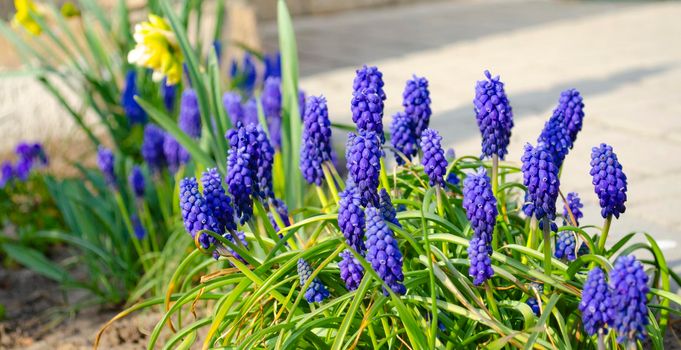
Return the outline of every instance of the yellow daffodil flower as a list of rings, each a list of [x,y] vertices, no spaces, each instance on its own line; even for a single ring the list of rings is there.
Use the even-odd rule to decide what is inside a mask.
[[[135,48],[128,53],[128,61],[133,64],[152,69],[154,71],[152,76],[155,81],[159,81],[166,77],[168,86],[176,84],[181,80],[183,56],[176,38],[168,23],[162,18],[150,13],[148,22],[143,22],[136,25],[133,36],[136,43]]]
[[[29,0],[14,0],[16,12],[12,20],[12,24],[14,28],[23,27],[30,33],[37,36],[41,34],[42,30],[39,24],[32,16],[39,16],[41,15],[36,5],[33,1]]]

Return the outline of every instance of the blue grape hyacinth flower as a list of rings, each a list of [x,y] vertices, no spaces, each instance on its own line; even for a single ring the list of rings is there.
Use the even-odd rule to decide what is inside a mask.
[[[491,243],[497,216],[498,214],[497,201],[492,192],[491,181],[484,168],[480,168],[476,173],[470,174],[464,179],[463,198],[462,205],[466,212],[466,215],[470,223],[475,236],[480,237],[487,244]]]
[[[576,140],[577,135],[582,128],[583,120],[585,114],[583,110],[584,106],[583,100],[578,90],[574,89],[564,90],[561,94],[558,105],[556,109],[560,111],[564,114],[564,124],[567,130],[572,143],[573,145]]]
[[[360,92],[365,89],[373,89],[382,101],[386,99],[386,95],[383,89],[384,84],[382,76],[383,76],[376,66],[368,66],[364,65],[364,66],[356,71],[356,76],[353,82],[353,92]]]
[[[240,223],[243,224],[251,218],[253,211],[253,205],[251,195],[256,195],[258,185],[256,184],[257,162],[257,153],[259,150],[257,143],[257,132],[254,124],[247,126],[240,125],[236,128],[228,131],[227,136],[230,146],[227,159],[227,174],[225,180],[227,184],[228,191],[233,197],[236,216],[240,219]]]
[[[583,206],[580,199],[578,194],[575,192],[571,192],[566,195],[567,207],[564,203],[564,208],[563,215],[564,221],[572,223],[572,218],[568,210],[568,206],[573,216],[575,221],[573,226],[579,226],[579,221],[583,216],[581,209]]]
[[[145,193],[145,178],[143,173],[141,169],[138,165],[134,165],[132,170],[129,176],[129,183],[134,193],[137,198],[143,198]]]
[[[425,173],[428,175],[431,187],[438,185],[444,188],[445,184],[444,176],[447,170],[447,161],[444,155],[444,152],[441,146],[441,142],[442,138],[436,130],[432,129],[425,129],[420,140],[420,144],[423,154],[421,162],[424,168]]]
[[[599,199],[601,208],[601,215],[605,218],[612,215],[618,218],[620,214],[625,212],[625,204],[627,197],[627,178],[622,169],[622,165],[619,162],[617,156],[613,151],[612,147],[606,144],[600,144],[599,146],[592,149],[591,158],[591,169],[590,174],[593,178],[592,182],[595,192]]]
[[[367,88],[354,92],[351,102],[352,120],[357,126],[357,130],[361,133],[370,131],[375,133],[380,137],[381,143],[385,142],[385,138],[383,128],[383,117],[384,105],[383,101],[378,94],[373,88]]]
[[[348,245],[354,249],[360,254],[364,254],[365,248],[364,239],[365,227],[365,214],[362,208],[362,197],[357,187],[350,182],[346,187],[346,189],[339,194],[338,224],[340,229],[344,236]]]
[[[148,165],[150,169],[156,172],[160,172],[166,164],[166,161],[164,153],[164,142],[166,138],[166,134],[163,129],[153,124],[149,124],[145,126],[143,142],[141,148],[141,153],[143,158]]]
[[[208,203],[199,191],[197,180],[194,178],[185,178],[179,183],[180,201],[180,206],[183,220],[186,231],[194,238],[196,234],[203,230],[209,230],[221,234],[217,221],[214,217]],[[208,248],[214,242],[214,238],[206,234],[201,234],[199,241],[203,248]]]
[[[551,223],[551,229],[555,231],[557,228],[554,222],[556,214],[556,201],[560,184],[558,176],[559,169],[554,162],[550,153],[544,144],[539,144],[535,147],[527,143],[522,159],[523,183],[527,188],[523,210],[527,216],[535,215],[541,226],[544,218],[548,218]]]
[[[381,215],[385,221],[393,224],[399,227],[402,227],[397,219],[396,214],[396,210],[392,203],[390,196],[386,190],[386,189],[382,188],[379,193],[379,208]]]
[[[165,77],[161,83],[161,94],[163,99],[164,105],[169,112],[173,112],[175,105],[175,101],[177,90],[177,85],[168,85]]]
[[[259,125],[258,113],[258,109],[257,102],[254,97],[249,98],[243,105],[243,119],[242,121],[244,125],[248,125],[252,124]]]
[[[541,311],[537,300],[535,297],[531,297],[527,299],[526,304],[531,308],[533,312],[536,316],[540,316]]]
[[[254,155],[257,158],[255,175],[256,193],[261,199],[266,199],[274,196],[273,187],[272,173],[275,151],[262,126],[258,125],[255,129],[256,135],[256,141],[257,149]]]
[[[200,111],[196,94],[193,89],[185,89],[181,95],[180,108],[178,120],[178,124],[180,129],[192,138],[197,139],[201,137],[201,118]]]
[[[4,160],[0,166],[0,188],[4,188],[7,184],[8,183],[14,179],[14,168],[11,162],[7,160]]]
[[[476,115],[476,120],[482,136],[482,155],[486,157],[491,157],[496,154],[503,160],[507,152],[507,148],[510,140],[511,130],[514,125],[512,109],[504,89],[504,84],[500,81],[499,76],[493,77],[489,71],[485,71],[486,80],[478,81],[476,87],[475,98],[473,102]]]
[[[98,146],[97,162],[98,166],[103,175],[106,182],[108,186],[116,188],[116,177],[114,169],[115,159],[113,152],[109,149],[102,146]]]
[[[243,208],[246,213],[252,205],[251,195],[253,195],[257,189],[256,179],[257,163],[257,153],[259,149],[257,143],[257,132],[253,124],[245,126],[240,122],[234,128],[229,130],[226,135],[230,148],[228,151],[227,164],[227,173],[225,179],[229,192],[233,198],[237,217],[241,217],[243,213],[239,209]]]
[[[223,95],[222,102],[224,107],[230,120],[232,125],[235,126],[240,122],[244,122],[244,112],[243,107],[241,101],[241,97],[238,93],[234,92],[227,92]]]
[[[413,120],[414,126],[414,132],[417,139],[421,137],[423,131],[429,127],[429,123],[432,112],[430,106],[431,101],[427,78],[422,77],[418,77],[414,74],[413,78],[407,81],[403,94],[403,105],[406,116],[407,115]]]
[[[282,78],[281,69],[281,56],[280,52],[277,52],[264,55],[263,61],[265,66],[264,73],[265,81],[268,78],[273,77]]]
[[[403,112],[397,112],[394,116],[390,126],[391,138],[391,143],[394,149],[402,153],[401,154],[395,153],[395,157],[397,164],[402,165],[406,164],[403,156],[407,158],[410,162],[418,151],[418,142],[419,138],[416,135],[416,127],[413,121],[412,117]]]
[[[633,256],[625,256],[617,257],[613,268],[610,272],[609,284],[612,291],[612,303],[614,310],[612,322],[612,328],[617,332],[618,338],[618,342],[622,343],[627,342],[633,342],[637,339],[644,340],[647,334],[646,327],[649,322],[648,318],[647,295],[649,291],[648,282],[649,279],[645,272],[642,264]]]
[[[306,300],[310,303],[316,302],[321,303],[324,299],[328,298],[330,294],[329,292],[318,277],[315,277],[312,281],[307,289],[304,294]],[[313,271],[311,267],[308,262],[301,258],[297,262],[297,269],[300,281],[301,287],[305,285],[308,281]]]
[[[544,143],[547,149],[551,154],[554,162],[559,169],[562,165],[564,160],[572,146],[572,142],[565,126],[563,111],[556,110],[550,119],[546,123],[537,141],[539,143]]]
[[[257,77],[257,73],[254,60],[250,54],[246,53],[243,57],[242,61],[240,65],[237,63],[236,59],[232,60],[230,68],[230,76],[235,87],[242,90],[247,96],[251,96],[255,87]]]
[[[147,122],[147,115],[146,113],[135,99],[138,94],[137,81],[137,72],[134,70],[129,70],[126,75],[125,85],[121,97],[121,104],[130,124],[143,124]]]
[[[326,100],[323,96],[311,96],[308,100],[306,104],[303,120],[302,145],[300,156],[300,169],[304,179],[310,184],[315,184],[320,187],[324,179],[323,163],[332,160],[332,148],[331,139],[332,133]]]
[[[470,262],[469,275],[474,278],[473,283],[475,286],[479,286],[489,279],[495,274],[491,266],[491,261],[489,252],[491,248],[484,238],[476,235],[470,240],[470,244],[467,250]]]
[[[598,267],[594,267],[588,274],[582,293],[582,298],[579,304],[579,309],[582,314],[582,321],[585,330],[591,337],[600,331],[607,333],[608,329],[605,327],[612,322],[614,314],[614,305],[612,304],[611,291],[606,280],[606,274]]]
[[[386,223],[377,209],[373,207],[368,207],[365,212],[366,216],[366,249],[367,247],[366,259],[379,276],[390,288],[395,293],[401,295],[406,294],[406,288],[402,283],[404,279],[403,268],[403,257],[393,233]],[[389,296],[388,291],[383,287],[384,295]]]
[[[264,115],[266,119],[272,145],[277,149],[281,148],[281,134],[282,112],[282,103],[281,80],[277,77],[268,77],[264,82],[264,83],[261,95],[261,101]]]
[[[186,164],[190,160],[190,156],[188,152],[179,143],[172,135],[166,133],[163,145],[163,152],[164,158],[166,162],[167,167],[171,174],[175,174],[179,170],[180,166]]]
[[[380,140],[376,133],[370,131],[358,134],[349,133],[346,152],[346,158],[348,171],[350,178],[358,189],[362,197],[362,205],[365,206],[369,204],[378,205],[378,195],[377,190],[379,183],[379,176],[381,168],[381,164],[380,160],[382,156]]]
[[[354,256],[352,252],[348,250],[344,250],[344,251],[340,253],[341,261],[338,265],[339,266],[341,279],[344,281],[346,288],[350,291],[356,290],[358,287],[364,275],[364,268],[360,263]]]
[[[146,231],[139,218],[137,215],[133,214],[132,216],[131,214],[131,222],[133,227],[133,231],[135,236],[138,240],[140,240],[144,239],[146,235]]]
[[[562,231],[557,234],[556,239],[554,256],[559,259],[565,259],[568,261],[574,261],[576,258],[576,241],[574,233],[569,231]]]
[[[275,210],[281,221],[284,227],[280,227],[275,219],[274,215],[270,212],[267,213],[269,220],[273,227],[276,232],[291,225],[287,205],[281,200],[276,198],[271,200],[271,205]],[[280,233],[279,236],[281,238],[284,236]]]
[[[202,173],[201,181],[203,186],[203,195],[208,206],[212,212],[222,233],[223,231],[233,231],[237,229],[235,218],[234,210],[232,207],[231,198],[226,193],[222,185],[222,178],[217,168],[210,168]]]

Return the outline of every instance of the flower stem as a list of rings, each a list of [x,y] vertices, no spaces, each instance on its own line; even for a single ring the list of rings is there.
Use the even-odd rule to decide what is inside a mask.
[[[330,167],[334,166],[329,162],[324,162],[326,163],[322,164],[322,168],[326,182],[334,199],[337,205],[339,202],[339,198],[338,191],[335,180],[334,179],[330,171]]]
[[[324,211],[328,205],[328,200],[323,190],[320,186],[315,186],[316,192],[317,190],[318,197],[322,206],[323,210]]]
[[[605,220],[601,235],[598,242],[598,253],[604,253],[605,246],[610,227],[612,219],[612,214],[609,214]]]
[[[134,247],[138,254],[143,267],[146,272],[149,268],[147,265],[147,261],[142,248],[139,241],[135,236],[133,226],[131,222],[129,214],[126,208],[122,197],[119,191],[115,191],[115,196],[118,207],[129,235],[129,239],[132,241]]]
[[[380,157],[380,164],[381,168],[380,173],[380,181],[382,185],[386,190],[389,194],[390,192],[390,184],[387,176],[387,172],[385,164],[384,158]]]
[[[598,345],[597,349],[600,350],[606,350],[604,338],[603,329],[599,329],[598,336]]]
[[[552,260],[551,242],[550,237],[551,239],[550,223],[549,219],[546,215],[542,220],[543,238],[544,264],[545,275],[551,276],[552,272]],[[549,290],[549,286],[545,284],[544,290],[544,294],[548,295]]]
[[[501,316],[496,303],[493,293],[493,284],[491,280],[487,280],[487,282],[485,286],[485,291],[487,300],[493,316],[498,320],[501,320]]]
[[[445,217],[444,205],[442,200],[441,193],[442,188],[438,185],[436,185],[435,190],[437,207],[438,213],[441,217]],[[447,242],[442,241],[442,246],[443,254],[448,257],[448,246]]]
[[[494,197],[497,198],[497,193],[499,185],[498,177],[499,159],[498,154],[493,154],[492,159],[492,172],[491,176],[492,186],[492,192]],[[492,235],[492,249],[495,250],[498,248],[498,235],[496,231],[496,224],[494,227],[494,231]]]

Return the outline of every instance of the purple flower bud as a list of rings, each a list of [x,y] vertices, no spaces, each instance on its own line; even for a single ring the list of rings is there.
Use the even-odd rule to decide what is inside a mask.
[[[487,80],[477,81],[475,98],[473,102],[478,126],[482,135],[482,156],[491,157],[494,153],[503,159],[507,152],[507,147],[510,140],[511,130],[514,124],[512,109],[504,91],[504,84],[499,79],[499,75],[493,78],[488,70],[484,72]]]
[[[147,117],[146,113],[138,103],[134,97],[138,95],[138,92],[136,80],[137,74],[135,70],[129,70],[126,75],[126,81],[124,89],[121,96],[121,104],[124,110],[130,124],[143,124],[147,122]]]
[[[164,142],[166,138],[165,132],[159,127],[153,124],[148,124],[144,130],[144,137],[141,149],[142,157],[151,169],[156,172],[160,172],[162,168],[166,165],[166,161],[164,153]]]
[[[612,291],[612,305],[614,309],[614,313],[612,321],[612,328],[616,330],[618,337],[618,342],[622,343],[626,341],[632,342],[638,339],[643,340],[647,334],[646,327],[649,322],[648,318],[647,295],[649,291],[648,282],[649,279],[645,272],[642,264],[633,256],[619,256],[615,262],[614,267],[610,272],[610,287]]]
[[[226,192],[222,186],[222,178],[216,167],[203,171],[201,180],[203,187],[203,195],[208,206],[217,222],[217,224],[221,232],[228,231],[233,231],[237,229],[234,217],[234,210],[232,207],[231,198],[227,196]]]
[[[249,98],[243,106],[243,124],[246,125],[254,124],[257,125],[259,124],[258,111],[257,103],[255,98]]]
[[[282,222],[285,227],[279,227],[275,219],[274,215],[270,212],[267,213],[269,219],[275,231],[278,231],[291,225],[288,210],[288,208],[285,203],[281,200],[276,198],[271,201],[271,203]],[[281,238],[284,236],[280,233],[279,236]]]
[[[367,249],[366,258],[378,275],[392,290],[396,294],[402,295],[406,293],[406,288],[402,283],[404,279],[403,270],[403,257],[396,240],[392,231],[385,222],[376,208],[369,206],[366,210],[367,225],[366,236],[366,247]],[[384,287],[383,291],[386,296],[390,294]]]
[[[552,230],[558,230],[553,222],[556,212],[556,201],[560,184],[558,176],[558,168],[553,161],[552,157],[545,145],[541,143],[534,147],[528,143],[525,147],[525,152],[521,159],[522,161],[523,183],[527,188],[523,210],[527,216],[535,215],[542,226],[542,218],[547,217],[551,222]]]
[[[367,88],[355,92],[351,101],[352,120],[357,126],[357,130],[361,133],[371,131],[376,133],[380,138],[382,144],[385,140],[382,119],[384,106],[383,101],[373,88]]]
[[[133,214],[131,217],[131,222],[133,226],[134,236],[139,240],[143,240],[146,235],[146,231],[140,220],[138,216]]]
[[[475,236],[480,238],[487,244],[491,243],[497,216],[498,214],[497,201],[492,192],[491,181],[484,169],[480,168],[477,173],[469,174],[464,181],[463,198],[462,205],[466,211],[466,215],[471,224]],[[490,252],[491,254],[491,245],[489,245]]]
[[[494,272],[491,266],[491,261],[489,252],[491,248],[487,242],[482,238],[476,235],[470,240],[470,244],[467,250],[470,260],[469,275],[474,278],[473,285],[479,286],[494,275]]]
[[[321,186],[324,176],[322,165],[325,161],[330,161],[332,152],[331,137],[332,133],[331,126],[328,115],[326,100],[323,96],[311,96],[307,104],[303,121],[302,143],[301,152],[300,169],[306,181],[311,184],[315,184]]]
[[[251,55],[247,53],[243,55],[242,65],[238,65],[236,60],[233,60],[230,67],[230,75],[233,83],[236,88],[240,89],[248,96],[252,95],[256,83],[257,75],[255,64]]]
[[[365,248],[364,240],[365,220],[365,216],[361,206],[361,195],[358,189],[351,182],[342,193],[339,194],[340,199],[338,213],[338,225],[345,238],[348,245],[356,250],[359,254],[364,254]]]
[[[139,166],[135,165],[130,173],[128,181],[134,193],[137,198],[143,198],[145,193],[145,180],[143,172]]]
[[[218,233],[222,233],[220,230],[207,202],[199,192],[198,184],[195,178],[185,178],[179,183],[180,201],[180,206],[182,213],[183,220],[186,231],[194,238],[199,231],[208,230]],[[199,241],[204,248],[208,248],[214,241],[214,238],[206,234],[201,234]]]
[[[436,130],[432,129],[426,129],[423,133],[420,142],[420,144],[423,154],[421,162],[424,168],[425,173],[428,175],[430,181],[430,185],[434,186],[438,185],[444,188],[445,184],[444,179],[447,169],[447,161],[444,156],[444,152],[441,146],[441,142],[442,138]]]
[[[373,204],[378,204],[378,195],[377,190],[379,183],[379,175],[381,167],[380,160],[382,153],[380,146],[380,140],[376,133],[370,131],[357,135],[353,133],[349,133],[346,154],[346,159],[349,176],[352,181],[357,187],[362,197],[362,205],[365,206],[370,203]]]
[[[592,182],[594,186],[595,192],[599,198],[603,219],[613,214],[617,219],[620,214],[625,212],[625,207],[627,187],[627,178],[623,171],[618,159],[611,146],[602,143],[601,145],[592,149],[591,158],[591,169],[590,173],[593,178]]]
[[[365,89],[373,89],[383,101],[386,99],[386,95],[383,89],[384,83],[382,78],[382,74],[377,67],[373,66],[369,66],[364,65],[364,66],[356,71],[356,76],[353,82],[353,92],[360,92]]]
[[[10,161],[6,160],[5,159],[0,166],[0,188],[4,188],[8,182],[10,182],[14,177],[14,170],[12,165]]]
[[[414,75],[412,79],[407,81],[403,95],[403,105],[406,113],[413,121],[415,128],[414,130],[416,138],[420,138],[423,131],[428,128],[430,119],[432,112],[430,108],[430,93],[428,87],[428,82],[426,78]]]
[[[178,125],[179,123],[179,128],[192,138],[197,139],[201,137],[201,116],[196,94],[193,89],[186,89],[182,94],[181,98]]]
[[[572,142],[565,126],[563,111],[556,110],[550,119],[546,123],[538,139],[538,143],[544,143],[547,149],[551,154],[554,162],[559,169],[572,146]]]
[[[241,97],[238,93],[234,92],[226,92],[223,96],[222,102],[224,107],[233,126],[236,126],[239,122],[243,123],[244,115],[243,107],[241,103]]]
[[[281,134],[282,112],[282,104],[281,81],[278,77],[270,77],[265,80],[261,96],[261,101],[264,115],[267,121],[268,129],[272,142],[275,148],[281,148]]]
[[[185,164],[189,161],[190,157],[189,153],[178,143],[176,139],[169,134],[166,134],[164,139],[163,146],[163,154],[167,165],[169,170],[172,174],[176,173],[181,165]]]
[[[582,321],[586,332],[591,336],[595,335],[601,330],[608,332],[606,326],[612,322],[614,314],[611,292],[607,283],[605,273],[598,267],[594,267],[588,274],[582,293],[582,298],[579,304],[579,309],[582,314]]]
[[[417,155],[418,149],[418,138],[415,131],[416,127],[412,117],[403,112],[399,112],[394,115],[390,126],[391,138],[391,143],[394,148],[402,153],[402,155],[395,153],[396,162],[400,165],[404,165],[406,163],[403,156],[411,161],[413,156]]]
[[[268,78],[273,77],[282,78],[281,69],[281,56],[280,52],[273,53],[264,55],[264,61],[265,67],[264,76],[266,81]]]
[[[380,201],[379,206],[379,210],[382,216],[385,221],[393,224],[399,227],[402,227],[398,220],[397,220],[395,207],[393,205],[389,194],[385,189],[381,189],[379,193]]]
[[[575,89],[569,89],[562,92],[558,105],[556,109],[562,112],[564,115],[565,128],[566,127],[572,143],[573,145],[576,140],[577,135],[582,127],[584,115],[584,110],[583,112],[584,104],[579,92]]]
[[[169,112],[173,112],[175,104],[175,100],[177,91],[177,85],[168,85],[165,77],[161,83],[161,94],[163,98],[164,105]]]
[[[341,261],[338,265],[339,265],[341,279],[345,282],[346,288],[350,291],[356,290],[358,287],[364,275],[364,271],[363,267],[360,263],[354,256],[351,251],[347,250],[340,253]]]
[[[559,259],[565,259],[568,261],[574,261],[576,258],[576,241],[574,233],[570,231],[562,231],[557,234],[556,240],[554,256]]]
[[[583,217],[583,213],[580,211],[583,206],[577,193],[575,192],[568,193],[566,198],[567,206],[564,204],[563,218],[566,223],[572,223],[571,217],[568,211],[568,207],[572,213],[576,222],[575,225],[579,227],[579,219]]]
[[[115,159],[112,151],[102,146],[99,146],[98,151],[97,158],[97,162],[107,184],[112,187],[116,187],[116,178],[114,168]]]
[[[329,297],[329,293],[328,291],[319,278],[315,277],[307,289],[304,294],[306,300],[310,303],[316,302],[321,303],[325,299]],[[309,264],[304,259],[300,258],[297,265],[297,270],[299,275],[300,283],[301,287],[305,285],[310,277],[313,271]]]

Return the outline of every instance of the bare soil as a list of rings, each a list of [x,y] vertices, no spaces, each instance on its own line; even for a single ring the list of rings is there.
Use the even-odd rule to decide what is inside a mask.
[[[75,292],[65,293],[58,284],[27,269],[0,269],[0,303],[5,307],[6,313],[3,321],[0,321],[0,349],[26,349],[30,350],[49,349],[63,350],[80,349],[92,349],[95,336],[102,325],[115,316],[118,310],[104,309],[96,307],[91,307],[76,311],[66,300],[77,301],[82,300],[85,296]],[[154,313],[138,313],[115,322],[104,334],[101,340],[100,349],[145,349],[148,335],[156,324],[159,316]]]

